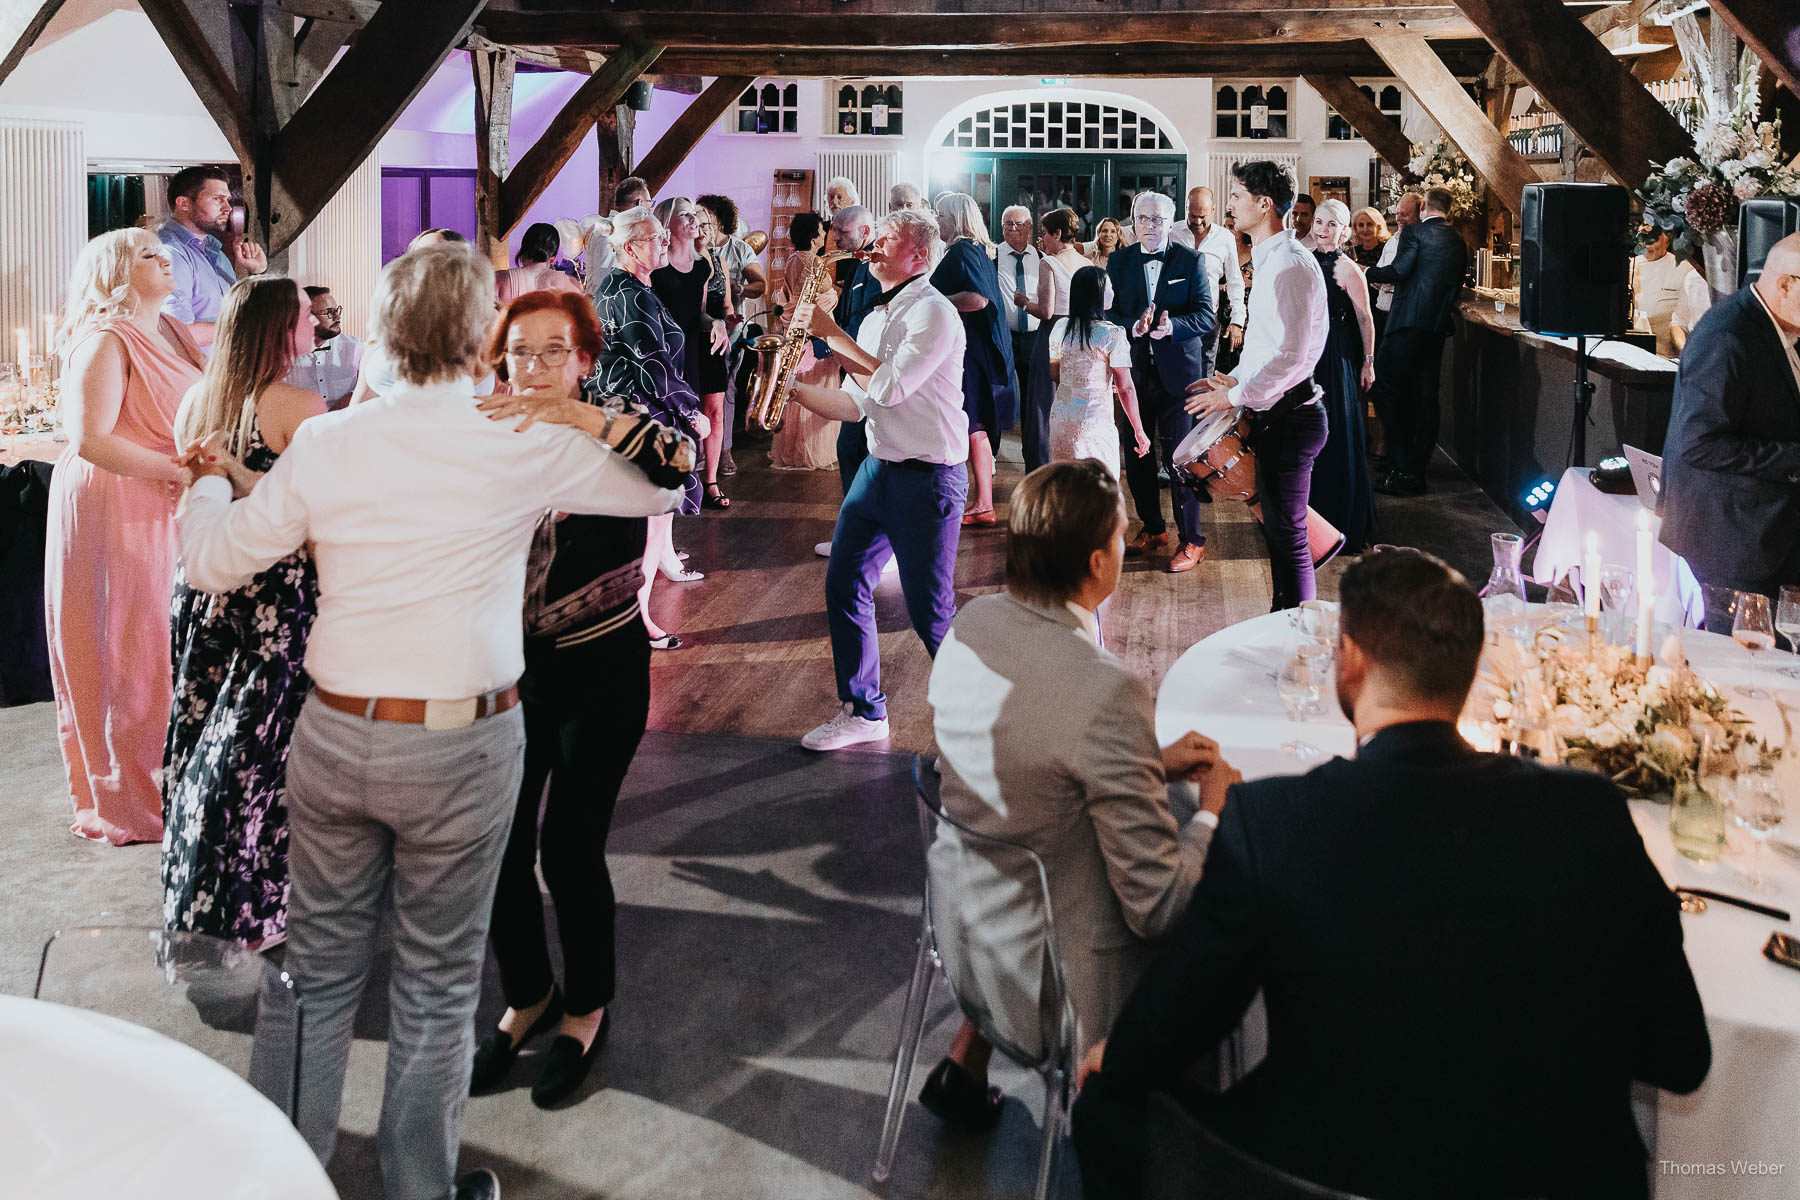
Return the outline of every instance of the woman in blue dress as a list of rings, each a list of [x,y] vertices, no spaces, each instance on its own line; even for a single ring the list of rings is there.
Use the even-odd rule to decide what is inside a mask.
[[[966,335],[963,375],[964,407],[970,422],[969,493],[963,525],[996,525],[992,485],[995,441],[1015,423],[1017,387],[1010,334],[1004,325],[1004,309],[997,272],[992,257],[993,248],[975,199],[967,193],[952,192],[939,196],[934,205],[945,249],[929,283],[946,296],[960,312]]]

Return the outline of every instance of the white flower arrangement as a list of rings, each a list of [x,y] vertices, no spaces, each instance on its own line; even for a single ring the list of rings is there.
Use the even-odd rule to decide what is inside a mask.
[[[1450,216],[1457,219],[1472,218],[1479,214],[1481,206],[1480,184],[1472,167],[1458,149],[1443,136],[1426,143],[1412,143],[1408,170],[1420,180],[1420,184],[1408,184],[1397,174],[1389,177],[1385,186],[1390,204],[1397,204],[1400,195],[1414,188],[1443,187],[1451,193],[1453,202]]]

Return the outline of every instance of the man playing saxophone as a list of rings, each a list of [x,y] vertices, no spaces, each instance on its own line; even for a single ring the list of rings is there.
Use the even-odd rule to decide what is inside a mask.
[[[885,738],[889,730],[886,698],[882,691],[873,593],[891,546],[912,626],[934,656],[955,615],[954,566],[967,483],[968,425],[962,398],[963,326],[955,308],[927,279],[935,223],[929,215],[908,210],[884,218],[867,259],[881,291],[853,339],[830,316],[835,292],[795,307],[794,324],[827,341],[846,372],[843,389],[797,383],[791,400],[828,419],[852,422],[865,419],[869,454],[850,483],[833,536],[826,579],[826,601],[840,713],[801,739],[808,750],[831,750]]]

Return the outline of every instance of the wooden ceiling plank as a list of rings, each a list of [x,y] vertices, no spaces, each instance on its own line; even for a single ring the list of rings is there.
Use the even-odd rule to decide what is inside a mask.
[[[0,84],[4,82],[21,61],[63,4],[65,0],[11,0],[0,6]]]
[[[1349,76],[1309,73],[1303,77],[1363,138],[1385,160],[1409,183],[1417,179],[1410,170],[1411,150],[1410,141],[1397,123],[1384,114]]]
[[[755,74],[719,77],[684,110],[638,165],[636,173],[646,181],[653,196],[659,191],[717,121],[745,90],[755,82]]]
[[[593,127],[598,113],[616,105],[633,82],[658,59],[664,48],[659,44],[629,48],[613,56],[572,96],[531,149],[522,154],[501,187],[501,232],[510,231],[540,196]]]
[[[1496,50],[1517,68],[1536,92],[1620,182],[1633,189],[1643,183],[1657,163],[1694,153],[1693,141],[1681,124],[1632,76],[1629,64],[1610,53],[1600,41],[1556,0],[1456,0]]]
[[[1515,215],[1520,213],[1524,186],[1539,180],[1529,164],[1520,156],[1421,37],[1399,33],[1369,40],[1371,45],[1423,107],[1467,157],[1474,168]]]

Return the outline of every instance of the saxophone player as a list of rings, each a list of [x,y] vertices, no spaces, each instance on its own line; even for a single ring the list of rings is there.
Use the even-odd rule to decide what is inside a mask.
[[[927,279],[936,222],[924,212],[898,211],[882,220],[867,260],[881,290],[853,339],[830,315],[835,292],[796,307],[793,320],[827,342],[846,373],[842,388],[797,383],[791,400],[828,419],[850,422],[865,420],[869,455],[851,481],[838,517],[827,568],[826,601],[840,713],[804,736],[802,745],[820,752],[887,738],[887,699],[882,691],[873,593],[891,546],[912,625],[933,656],[955,617],[954,567],[967,484],[968,420],[963,408],[962,370],[965,336],[958,312]]]

